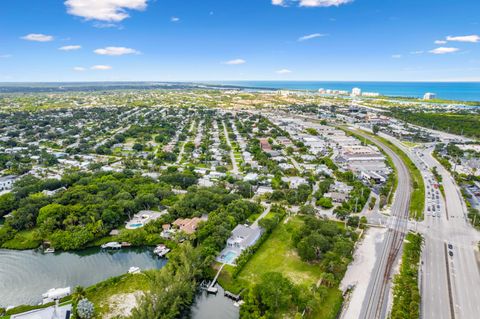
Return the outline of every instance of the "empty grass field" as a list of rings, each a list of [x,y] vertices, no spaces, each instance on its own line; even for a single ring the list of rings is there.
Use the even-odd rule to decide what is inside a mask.
[[[292,236],[293,230],[301,227],[304,221],[299,217],[292,217],[286,224],[282,221],[244,267],[235,280],[232,276],[234,267],[230,266],[226,266],[220,275],[219,282],[226,290],[237,293],[259,281],[261,275],[267,272],[278,272],[287,277],[296,284],[301,284],[307,287],[318,283],[323,273],[319,264],[308,263],[301,260],[292,244]],[[341,306],[343,300],[341,290],[334,288],[329,288],[328,294],[323,303],[318,305],[311,317],[312,318],[328,319],[335,318]]]

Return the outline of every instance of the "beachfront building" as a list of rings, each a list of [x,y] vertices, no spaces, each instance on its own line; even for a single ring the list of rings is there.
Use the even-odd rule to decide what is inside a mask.
[[[352,91],[351,95],[354,96],[361,96],[362,94],[362,92],[360,88],[353,88]]]
[[[426,100],[432,100],[436,98],[436,94],[434,93],[427,92],[426,94],[425,92],[423,99]]]

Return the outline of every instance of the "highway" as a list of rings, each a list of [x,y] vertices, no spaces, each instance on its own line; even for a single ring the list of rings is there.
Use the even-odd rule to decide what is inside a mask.
[[[475,319],[480,317],[480,277],[478,257],[476,253],[475,247],[480,239],[480,233],[471,227],[466,218],[466,207],[459,189],[450,173],[432,157],[433,146],[412,151],[390,136],[381,134],[405,152],[416,164],[421,171],[425,181],[426,193],[426,205],[425,220],[419,225],[419,231],[424,235],[425,243],[422,253],[421,289],[422,301],[421,308],[422,318],[429,319]],[[434,166],[442,177],[445,196],[434,186],[436,182],[431,170]]]
[[[439,189],[434,187],[436,183],[433,174],[430,172],[432,163],[430,163],[406,147],[398,140],[388,135],[382,134],[383,137],[388,139],[408,155],[420,171],[424,180],[425,188],[425,219],[420,228],[422,234],[424,238],[424,246],[422,250],[420,282],[420,292],[422,297],[421,308],[422,318],[448,319],[452,318],[452,300],[449,288],[447,265],[446,263],[448,254],[445,250],[445,242],[443,238],[438,238],[437,230],[440,228],[440,224],[447,219],[447,213],[444,199]]]
[[[443,284],[437,289],[429,288],[424,293],[424,318],[442,318],[473,319],[480,318],[480,274],[478,266],[478,260],[475,251],[475,246],[480,239],[479,233],[472,228],[466,219],[466,207],[458,187],[449,172],[444,169],[431,155],[432,149],[425,149],[422,156],[429,167],[437,167],[438,172],[442,175],[445,198],[441,199],[445,206],[445,213],[439,217],[427,216],[427,226],[426,236],[436,247],[452,244],[452,249],[448,249],[453,255],[449,256],[445,250],[433,253],[425,249],[425,253],[432,256],[434,265],[443,262],[448,272],[445,276],[446,280],[442,280]],[[453,304],[453,311],[449,312],[450,316],[438,316],[434,314],[440,308],[444,307],[441,296],[448,288],[448,280],[450,280],[451,293],[449,303]],[[432,273],[435,269],[429,269],[427,264],[427,273]],[[444,277],[438,274],[431,274],[435,277]],[[429,282],[425,282],[427,288],[434,278]]]
[[[411,192],[411,178],[408,169],[400,157],[385,144],[360,131],[355,131],[355,133],[373,142],[387,154],[392,160],[397,170],[398,180],[398,184],[391,208],[392,219],[384,240],[381,254],[375,265],[373,279],[370,283],[367,290],[366,298],[363,303],[360,318],[371,319],[387,318],[388,299],[390,293],[392,269],[398,260],[407,228],[409,213],[409,207]]]

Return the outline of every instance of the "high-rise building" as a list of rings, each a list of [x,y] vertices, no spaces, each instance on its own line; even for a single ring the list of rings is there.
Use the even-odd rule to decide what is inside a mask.
[[[431,93],[427,92],[429,93],[425,93],[423,99],[426,100],[431,100],[436,98],[436,94],[435,93]]]
[[[361,96],[362,92],[360,88],[353,88],[352,91],[352,96]]]

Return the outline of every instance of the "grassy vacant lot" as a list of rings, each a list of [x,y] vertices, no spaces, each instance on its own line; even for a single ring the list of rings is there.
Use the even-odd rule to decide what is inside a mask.
[[[262,274],[269,272],[279,272],[286,276],[296,284],[303,284],[308,285],[317,284],[322,275],[322,271],[319,265],[303,262],[297,254],[292,244],[292,230],[300,228],[303,222],[300,217],[294,217],[289,220],[287,224],[282,221],[244,267],[236,279],[232,279],[233,267],[225,267],[219,279],[219,283],[227,290],[238,293],[245,288],[257,282]],[[342,294],[338,289],[334,288],[328,290],[328,295],[323,303],[316,309],[312,318],[318,318],[325,319],[335,318],[340,308],[342,301]]]
[[[153,270],[151,271],[147,271],[140,274],[127,274],[117,277],[113,277],[89,287],[85,289],[86,293],[86,298],[93,302],[95,307],[95,311],[94,318],[104,318],[104,316],[114,310],[115,310],[113,305],[111,305],[111,301],[115,299],[118,303],[122,303],[124,296],[137,292],[145,292],[150,289],[149,282],[149,277]],[[9,319],[11,314],[21,313],[32,310],[52,306],[54,302],[48,304],[33,306],[27,305],[19,306],[9,311],[7,316],[0,316],[0,319]],[[62,299],[62,304],[66,304],[71,303],[71,296]]]
[[[110,309],[110,300],[116,296],[133,293],[139,291],[148,291],[149,289],[148,271],[140,274],[128,274],[108,279],[86,289],[87,298],[95,304],[95,318],[101,318],[114,309]]]

